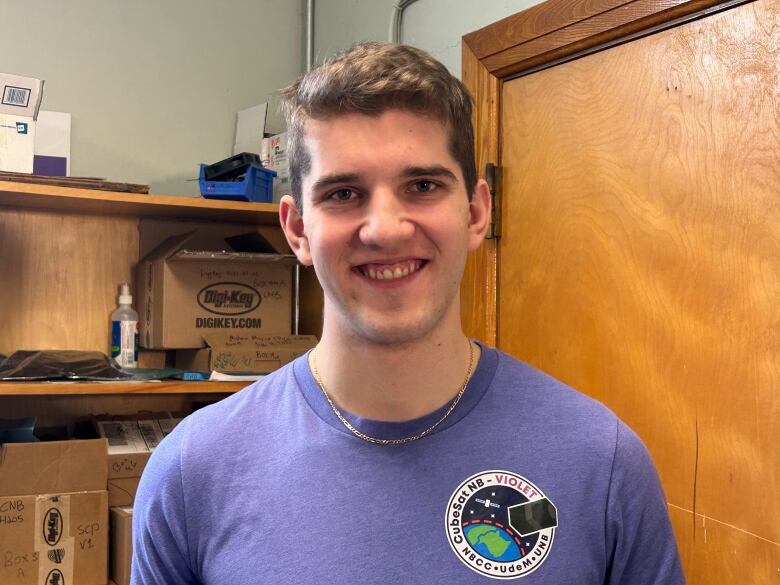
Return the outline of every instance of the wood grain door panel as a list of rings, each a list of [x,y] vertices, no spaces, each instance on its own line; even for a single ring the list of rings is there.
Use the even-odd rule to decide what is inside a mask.
[[[780,176],[780,2],[760,0],[505,83],[501,95],[501,163],[504,170],[504,219],[498,253],[498,346],[607,404],[643,437],[660,470],[691,583],[779,583],[780,572]],[[722,575],[745,575],[745,580],[712,580],[720,569]]]

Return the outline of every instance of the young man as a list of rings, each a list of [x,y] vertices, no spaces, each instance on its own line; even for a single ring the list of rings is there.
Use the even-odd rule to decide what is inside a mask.
[[[301,264],[313,266],[325,292],[323,333],[315,350],[245,390],[189,417],[157,449],[143,477],[135,506],[133,584],[433,583],[452,584],[492,583],[497,578],[552,585],[652,584],[676,585],[684,582],[663,496],[654,467],[639,439],[606,408],[513,358],[464,337],[460,321],[459,288],[467,253],[481,245],[491,205],[487,187],[475,174],[470,99],[463,85],[427,54],[409,47],[366,43],[338,55],[285,90],[284,99],[290,135],[291,183],[295,198],[285,198],[279,207],[282,227]]]

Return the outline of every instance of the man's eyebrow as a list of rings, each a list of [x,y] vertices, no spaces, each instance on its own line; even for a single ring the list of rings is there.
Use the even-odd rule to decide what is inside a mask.
[[[402,176],[410,178],[422,176],[443,177],[450,179],[452,181],[457,182],[457,177],[451,170],[444,166],[438,165],[434,165],[432,166],[414,166],[406,167],[402,172]]]
[[[336,174],[325,175],[317,179],[312,186],[312,191],[317,191],[337,184],[354,183],[359,181],[359,175],[352,173],[334,173]]]

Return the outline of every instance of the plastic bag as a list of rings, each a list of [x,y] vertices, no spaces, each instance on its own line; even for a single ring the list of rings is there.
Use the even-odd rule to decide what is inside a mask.
[[[23,350],[14,352],[0,364],[0,380],[7,381],[62,380],[125,380],[133,377],[123,372],[112,363],[106,355],[95,351],[59,350],[49,350],[37,351]]]

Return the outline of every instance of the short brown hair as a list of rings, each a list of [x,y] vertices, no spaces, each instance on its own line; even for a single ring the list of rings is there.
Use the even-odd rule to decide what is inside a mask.
[[[472,100],[465,86],[440,63],[427,53],[414,47],[389,43],[363,42],[335,55],[281,91],[282,107],[288,126],[288,155],[291,189],[298,208],[302,212],[302,178],[310,169],[310,155],[304,144],[305,123],[307,119],[328,119],[348,113],[379,115],[388,109],[401,109],[430,116],[444,123],[449,133],[449,151],[461,167],[469,200],[477,182],[474,152],[474,135],[472,123]]]

